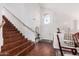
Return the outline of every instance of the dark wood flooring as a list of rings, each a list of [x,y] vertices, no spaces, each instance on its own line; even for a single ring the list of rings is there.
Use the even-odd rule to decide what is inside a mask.
[[[55,55],[55,50],[53,48],[51,44],[47,43],[43,43],[45,42],[41,43],[37,43],[36,42],[35,47],[36,48],[32,49],[33,50],[26,55],[30,56],[55,56],[56,54]]]

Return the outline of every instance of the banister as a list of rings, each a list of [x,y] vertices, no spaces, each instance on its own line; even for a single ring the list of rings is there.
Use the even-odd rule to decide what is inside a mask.
[[[5,7],[2,8],[4,8],[13,16],[20,22],[26,27],[33,32],[37,34],[38,34],[38,33],[25,24],[17,17]]]

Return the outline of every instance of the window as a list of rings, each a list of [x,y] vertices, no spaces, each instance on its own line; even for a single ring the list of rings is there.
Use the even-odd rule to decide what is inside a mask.
[[[50,16],[49,15],[45,15],[44,18],[44,24],[49,24],[50,22]]]

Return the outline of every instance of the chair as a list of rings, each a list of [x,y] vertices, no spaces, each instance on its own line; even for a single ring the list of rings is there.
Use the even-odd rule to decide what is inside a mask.
[[[58,33],[57,32],[57,37],[59,48],[61,55],[61,56],[68,55],[76,55],[77,53],[77,51],[75,47],[65,46],[62,45],[60,40],[61,40],[59,37]],[[69,54],[65,54],[64,52],[71,53]]]
[[[78,32],[74,34],[73,33],[73,38],[75,46],[76,50],[77,48],[78,55],[79,53],[79,32]]]
[[[75,47],[79,47],[79,32],[78,32],[74,34],[73,33],[73,38],[75,45]]]

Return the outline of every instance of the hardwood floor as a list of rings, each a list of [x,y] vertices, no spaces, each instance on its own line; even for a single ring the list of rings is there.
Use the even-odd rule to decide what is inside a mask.
[[[37,43],[35,44],[35,48],[31,50],[32,51],[27,54],[29,56],[55,56],[56,54],[55,55],[55,50],[53,48],[51,44],[47,43],[43,43],[45,42],[41,43]]]

